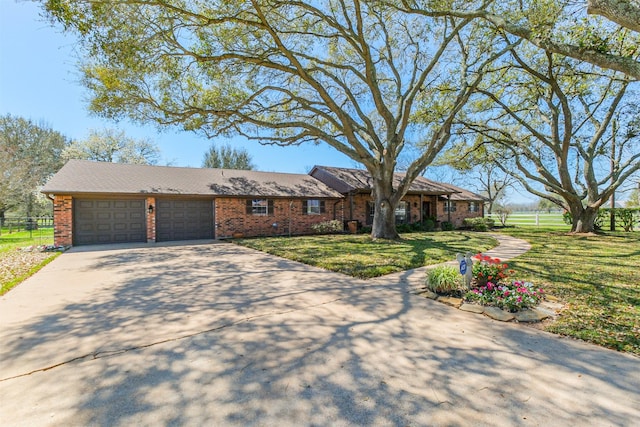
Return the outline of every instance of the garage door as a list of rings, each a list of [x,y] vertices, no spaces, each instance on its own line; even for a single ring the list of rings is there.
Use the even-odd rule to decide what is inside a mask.
[[[213,200],[191,199],[156,199],[156,241],[163,241],[189,240],[204,239],[214,239],[213,220]]]
[[[73,233],[75,245],[138,242],[146,242],[145,200],[108,200],[86,199],[74,199],[74,229]]]

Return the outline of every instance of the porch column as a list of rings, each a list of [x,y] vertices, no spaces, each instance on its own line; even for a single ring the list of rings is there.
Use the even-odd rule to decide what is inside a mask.
[[[449,194],[447,195],[448,213],[448,222],[451,223],[451,194]]]

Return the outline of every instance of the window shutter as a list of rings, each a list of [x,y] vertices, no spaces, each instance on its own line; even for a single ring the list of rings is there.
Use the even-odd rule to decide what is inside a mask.
[[[308,213],[308,205],[307,200],[303,200],[302,205],[302,213],[303,215],[307,215]]]
[[[319,206],[320,212],[321,214],[325,213],[325,201],[323,200],[321,201],[320,202],[320,208]]]
[[[274,205],[273,200],[268,200],[268,214],[270,215],[274,214]]]
[[[252,214],[253,212],[253,208],[252,201],[251,199],[247,199],[246,202],[246,214]]]

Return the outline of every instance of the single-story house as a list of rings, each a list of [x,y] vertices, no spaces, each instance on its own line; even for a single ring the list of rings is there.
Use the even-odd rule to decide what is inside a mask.
[[[483,216],[486,199],[482,196],[452,185],[437,182],[418,176],[413,182],[402,200],[396,208],[396,224],[420,222],[430,218],[438,222],[448,221],[457,226],[462,225],[464,219]],[[315,166],[309,174],[339,192],[345,197],[345,205],[346,215],[349,219],[356,220],[362,224],[369,225],[373,223],[374,207],[372,196],[372,178],[367,170],[319,166]],[[398,187],[404,174],[397,172],[394,176],[394,187]]]
[[[75,245],[230,238],[236,236],[300,235],[312,233],[314,224],[335,219],[340,221],[357,220],[364,224],[370,223],[371,209],[371,191],[366,171],[315,166],[310,175],[238,170],[137,165],[77,160],[71,160],[40,190],[52,199],[54,207],[54,239],[56,245]],[[397,222],[414,222],[430,216],[443,221],[461,222],[463,217],[482,216],[482,197],[450,185],[418,178],[398,209]]]

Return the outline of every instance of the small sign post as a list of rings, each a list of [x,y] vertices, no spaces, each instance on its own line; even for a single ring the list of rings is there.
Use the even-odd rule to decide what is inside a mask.
[[[464,285],[468,290],[470,287],[472,276],[472,266],[473,264],[472,255],[469,251],[465,255],[458,253],[456,258],[459,263],[459,271],[463,278]]]

